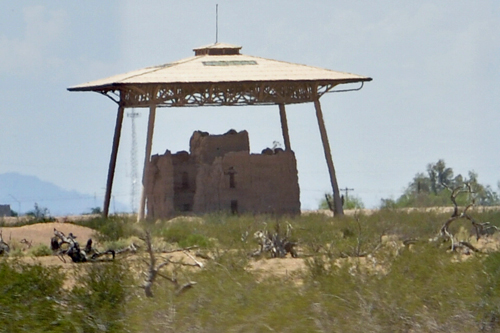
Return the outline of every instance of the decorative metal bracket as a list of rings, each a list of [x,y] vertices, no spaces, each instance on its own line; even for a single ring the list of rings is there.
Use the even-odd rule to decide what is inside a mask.
[[[101,92],[114,101],[119,102],[110,95],[120,96],[119,101],[126,107],[148,107],[152,105],[159,107],[211,106],[271,105],[280,104],[294,104],[312,102],[317,98],[330,91],[339,83],[306,81],[300,82],[289,82],[285,81],[275,82],[263,82],[221,83],[179,84],[164,86],[166,85],[153,84],[143,85],[139,87],[135,86],[122,85],[111,91]]]

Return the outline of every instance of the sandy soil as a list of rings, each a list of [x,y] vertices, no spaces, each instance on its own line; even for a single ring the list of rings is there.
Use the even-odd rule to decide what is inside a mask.
[[[95,231],[89,228],[69,223],[49,222],[51,223],[42,223],[17,227],[2,227],[1,229],[4,241],[8,243],[19,242],[24,239],[29,242],[34,246],[41,244],[45,244],[50,247],[50,241],[54,234],[54,228],[62,232],[67,235],[71,232],[76,236],[79,243],[86,243],[87,240],[92,237]]]

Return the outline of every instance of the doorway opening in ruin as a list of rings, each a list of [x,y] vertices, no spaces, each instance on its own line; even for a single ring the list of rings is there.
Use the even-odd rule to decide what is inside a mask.
[[[235,177],[234,171],[233,173],[232,171],[229,175],[229,187],[232,188],[236,188]]]
[[[236,200],[231,200],[231,213],[234,214],[238,214],[238,201]]]

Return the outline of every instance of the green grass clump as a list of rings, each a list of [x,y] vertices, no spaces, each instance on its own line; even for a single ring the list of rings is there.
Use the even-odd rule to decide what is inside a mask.
[[[107,218],[100,217],[96,217],[88,220],[77,221],[78,224],[86,227],[91,228],[97,231],[96,236],[97,240],[101,242],[110,241],[116,241],[122,238],[128,238],[132,236],[137,235],[137,226],[135,221],[132,217],[116,216],[111,216]]]
[[[33,247],[28,250],[28,255],[37,257],[44,256],[49,256],[53,254],[52,250],[46,245],[44,244],[40,244],[38,245]]]

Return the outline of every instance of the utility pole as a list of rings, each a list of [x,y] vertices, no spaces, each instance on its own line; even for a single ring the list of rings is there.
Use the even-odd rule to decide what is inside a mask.
[[[348,195],[349,191],[353,191],[355,190],[351,188],[347,188],[347,187],[343,189],[340,189],[340,191],[345,192],[345,202],[348,202]]]

